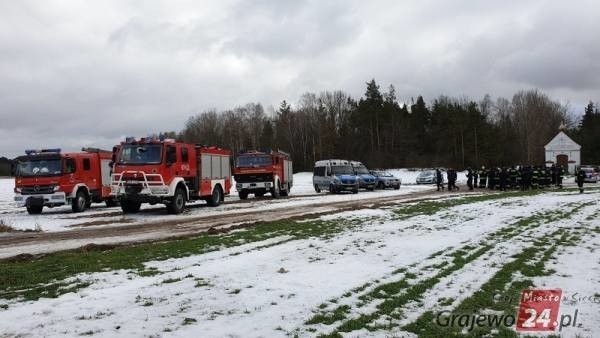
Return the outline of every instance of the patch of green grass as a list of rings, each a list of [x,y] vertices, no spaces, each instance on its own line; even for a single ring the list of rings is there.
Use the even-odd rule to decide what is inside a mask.
[[[568,205],[572,208],[565,208],[561,210],[535,214],[530,217],[523,218],[512,224],[495,232],[477,246],[469,244],[445,254],[451,260],[442,262],[437,265],[440,271],[433,276],[412,284],[408,281],[416,278],[415,274],[409,274],[399,281],[379,285],[368,293],[358,297],[362,304],[375,298],[384,299],[376,308],[375,313],[363,314],[358,317],[347,320],[337,327],[333,334],[337,332],[350,332],[361,329],[376,330],[381,326],[372,323],[383,316],[399,319],[401,314],[398,310],[408,303],[421,299],[423,295],[443,278],[461,269],[467,264],[477,259],[493,248],[497,242],[511,239],[520,234],[525,230],[532,229],[548,222],[552,222],[567,218],[590,203]],[[535,275],[548,272],[543,270],[543,263],[538,263],[529,267],[529,273]],[[554,253],[555,249],[546,251],[541,261],[546,261]],[[565,237],[560,240],[566,242],[578,238]],[[541,250],[535,246],[541,241],[535,241],[532,250]],[[451,304],[452,300],[447,300]]]
[[[177,282],[181,281],[181,278],[169,278],[164,280],[163,279],[162,284],[168,284]]]
[[[198,321],[194,318],[191,318],[188,317],[184,318],[182,325],[189,325],[197,322]]]
[[[404,206],[394,209],[393,211],[397,216],[398,219],[406,219],[420,215],[432,215],[449,208],[464,204],[496,200],[512,197],[530,196],[544,192],[541,190],[531,190],[529,191],[521,191],[507,192],[474,196],[469,196],[458,198],[454,198],[442,200],[427,200]]]
[[[346,314],[349,312],[350,308],[347,304],[339,306],[330,313],[320,313],[315,315],[306,322],[306,324],[324,324],[328,325],[346,318]]]
[[[443,306],[447,306],[451,305],[454,301],[454,299],[452,298],[444,298],[446,297],[438,299],[438,303]]]
[[[501,294],[507,299],[519,299],[522,290],[532,286],[531,280],[527,279],[515,280],[514,276],[518,273],[526,277],[543,276],[551,272],[544,269],[545,263],[549,261],[560,245],[574,245],[568,233],[568,229],[562,228],[544,239],[535,242],[544,242],[546,248],[540,252],[539,245],[533,245],[525,249],[520,253],[514,256],[514,260],[505,264],[495,275],[470,297],[462,301],[452,312],[454,315],[478,313],[483,310],[501,311],[506,315],[515,315],[518,304],[504,301],[495,302],[495,295]],[[421,337],[455,337],[460,335],[461,329],[457,327],[442,327],[435,324],[434,318],[436,314],[428,311],[412,323],[402,329],[417,334]],[[485,336],[491,334],[491,327],[477,327],[468,335],[475,337]],[[498,327],[499,332],[494,336],[505,337],[517,337],[515,331],[502,327]],[[548,243],[548,238],[553,238],[552,242]]]
[[[207,281],[202,278],[197,278],[195,279],[196,283],[195,286],[196,288],[203,287],[211,287],[212,285]]]
[[[332,221],[328,222],[319,220],[301,222],[289,221],[262,223],[245,230],[219,235],[204,234],[197,237],[172,241],[142,244],[122,247],[101,251],[75,251],[59,252],[29,261],[0,261],[0,298],[18,298],[24,300],[36,300],[42,297],[57,297],[67,292],[72,292],[89,285],[85,283],[69,283],[63,281],[67,278],[82,273],[90,273],[123,269],[134,271],[141,276],[152,276],[162,273],[155,268],[144,266],[144,262],[185,257],[267,239],[279,236],[290,236],[294,240],[314,237],[329,238],[353,225],[356,222]]]

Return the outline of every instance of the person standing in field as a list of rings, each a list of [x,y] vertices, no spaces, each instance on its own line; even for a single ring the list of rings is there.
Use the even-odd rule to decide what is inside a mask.
[[[468,168],[467,171],[467,175],[466,173],[467,179],[467,185],[469,189],[469,190],[473,190],[473,180],[474,176],[472,171],[471,168]]]
[[[443,178],[443,176],[441,171],[438,167],[436,170],[436,177],[437,191],[440,191],[440,187],[442,191],[444,191]]]
[[[576,181],[580,191],[581,194],[582,192],[583,194],[584,190],[583,186],[586,175],[584,171],[580,168],[577,173],[576,177]]]
[[[557,186],[560,190],[562,187],[563,176],[564,174],[562,166],[558,165],[556,169],[557,169],[556,176],[557,182]]]

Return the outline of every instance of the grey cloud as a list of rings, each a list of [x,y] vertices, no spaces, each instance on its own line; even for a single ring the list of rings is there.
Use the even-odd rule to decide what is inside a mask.
[[[508,96],[521,89],[536,87],[557,99],[579,107],[589,100],[599,100],[600,47],[596,40],[600,25],[595,17],[600,6],[592,1],[558,2],[534,1],[474,2],[465,0],[448,2],[432,1],[259,1],[155,2],[114,0],[100,3],[24,2],[0,2],[0,156],[21,154],[23,148],[47,145],[76,149],[83,145],[109,147],[125,135],[142,135],[163,130],[179,130],[190,115],[209,108],[225,109],[251,102],[277,107],[281,100],[296,101],[303,92],[342,89],[357,97],[364,93],[365,82],[374,77],[384,88],[393,83],[401,101],[420,94],[429,100],[440,94],[481,97],[485,94]]]

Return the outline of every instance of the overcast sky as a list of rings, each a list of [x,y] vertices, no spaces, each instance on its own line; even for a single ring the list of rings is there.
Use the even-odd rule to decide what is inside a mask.
[[[402,1],[237,1],[233,0],[203,1],[4,1],[0,2],[0,155],[16,156],[26,148],[55,147],[74,149],[84,146],[111,147],[126,135],[140,136],[164,130],[180,130],[189,116],[210,108],[225,109],[251,102],[261,102],[265,107],[276,106],[284,99],[294,104],[303,92],[341,89],[356,97],[364,94],[365,82],[373,78],[384,88],[393,83],[400,101],[422,94],[428,102],[441,94],[456,96],[465,95],[478,100],[485,94],[510,97],[518,90],[537,88],[557,100],[570,103],[572,111],[577,111],[590,100],[600,101],[600,4],[596,1],[433,1],[426,0]]]

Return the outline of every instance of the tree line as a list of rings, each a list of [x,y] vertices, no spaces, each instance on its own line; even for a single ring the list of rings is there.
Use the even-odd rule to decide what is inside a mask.
[[[218,146],[231,149],[235,154],[242,150],[280,149],[292,154],[295,170],[312,170],[314,162],[321,159],[338,158],[362,161],[371,168],[411,167],[451,167],[459,169],[470,167],[528,164],[542,165],[545,159],[543,146],[549,142],[561,128],[582,146],[582,164],[600,164],[600,115],[598,103],[589,102],[580,120],[575,120],[568,113],[567,107],[537,90],[518,91],[510,100],[502,97],[493,100],[488,94],[480,100],[461,97],[438,96],[428,103],[420,96],[407,102],[399,102],[393,85],[382,90],[375,80],[367,81],[364,96],[357,99],[342,91],[326,91],[319,93],[304,93],[293,107],[286,99],[277,108],[267,112],[259,102],[221,111],[211,109],[190,117],[181,131],[162,132],[162,136],[180,139],[187,142]],[[10,173],[10,164],[5,161],[0,164],[0,176]]]
[[[600,163],[600,117],[598,105],[590,102],[579,124],[571,118],[565,105],[553,100],[538,90],[519,91],[511,99],[501,98],[494,100],[488,95],[478,101],[463,97],[439,96],[428,104],[421,95],[407,103],[398,102],[393,85],[382,91],[374,79],[367,83],[364,96],[357,99],[342,91],[329,91],[304,94],[294,106],[284,100],[277,109],[268,114],[259,102],[224,111],[208,110],[189,118],[181,132],[168,134],[190,142],[215,145],[231,149],[235,153],[247,149],[280,149],[291,153],[296,170],[311,170],[316,159],[341,158],[361,161],[374,168],[407,167],[449,167],[460,168],[496,165],[544,164],[544,147],[561,128],[582,146],[582,160],[586,163]]]

